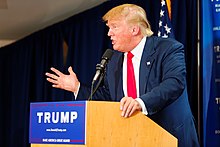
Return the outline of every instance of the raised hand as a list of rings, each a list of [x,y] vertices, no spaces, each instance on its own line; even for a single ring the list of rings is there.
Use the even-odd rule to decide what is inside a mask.
[[[48,73],[44,74],[47,76],[47,81],[48,81],[53,84],[52,86],[56,88],[58,88],[66,90],[73,92],[77,92],[78,88],[80,84],[80,82],[79,82],[77,77],[75,73],[73,72],[72,67],[69,67],[68,69],[69,75],[64,74],[55,68],[51,67],[51,71],[52,71],[56,74],[46,72]]]

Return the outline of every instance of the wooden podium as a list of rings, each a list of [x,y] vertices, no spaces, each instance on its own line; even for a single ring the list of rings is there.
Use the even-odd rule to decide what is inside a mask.
[[[139,112],[135,114],[128,118],[121,117],[121,112],[119,108],[120,104],[119,102],[110,102],[92,101],[87,102],[86,135],[86,145],[80,145],[58,144],[31,144],[31,147],[146,147],[144,146],[153,147],[177,147],[177,139],[146,116]]]

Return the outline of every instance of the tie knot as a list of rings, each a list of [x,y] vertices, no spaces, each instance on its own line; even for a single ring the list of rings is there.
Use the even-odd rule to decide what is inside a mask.
[[[129,51],[127,55],[128,59],[132,59],[134,55]]]

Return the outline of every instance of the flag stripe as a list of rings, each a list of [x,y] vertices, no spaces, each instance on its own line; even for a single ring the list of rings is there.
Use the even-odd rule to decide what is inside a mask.
[[[171,10],[171,0],[166,0],[168,12],[170,20],[171,20],[171,13],[172,15]]]

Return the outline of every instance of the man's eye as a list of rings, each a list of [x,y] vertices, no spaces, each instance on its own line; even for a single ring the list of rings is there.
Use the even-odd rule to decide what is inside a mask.
[[[113,29],[114,27],[114,29],[118,27],[116,26],[112,26]]]

